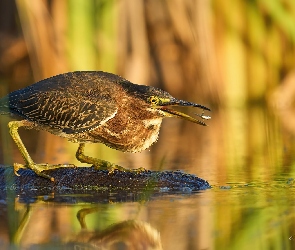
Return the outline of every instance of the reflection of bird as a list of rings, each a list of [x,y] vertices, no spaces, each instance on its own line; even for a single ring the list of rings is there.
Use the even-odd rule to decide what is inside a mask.
[[[75,245],[76,246],[82,246],[78,249],[124,249],[133,250],[142,249],[159,250],[163,249],[159,232],[149,224],[145,222],[141,221],[137,221],[129,220],[130,221],[125,221],[112,225],[101,231],[90,231],[86,229],[81,230],[81,232],[72,238],[68,239],[65,245],[67,247]]]
[[[113,74],[98,71],[88,72],[84,71],[61,74],[38,82],[28,87],[11,93],[0,100],[0,114],[15,114],[24,120],[9,122],[10,134],[18,147],[27,165],[14,164],[15,174],[21,168],[30,168],[38,175],[54,180],[41,171],[59,167],[65,167],[70,165],[59,165],[37,164],[33,162],[19,136],[18,128],[22,126],[26,128],[42,129],[59,136],[64,137],[71,141],[80,143],[76,155],[77,159],[81,162],[92,164],[101,168],[112,169],[112,164],[108,162],[83,155],[85,143],[103,143],[112,148],[127,152],[138,152],[146,149],[157,140],[161,122],[164,117],[179,117],[201,125],[207,125],[203,122],[170,108],[170,106],[189,106],[196,107],[206,110],[211,110],[204,106],[185,101],[175,99],[167,92],[153,87],[134,84],[125,79]],[[209,119],[210,117],[202,115],[198,115],[203,119]]]
[[[130,220],[124,221],[111,225],[104,229],[99,231],[90,231],[87,227],[85,219],[86,215],[96,212],[100,212],[101,208],[96,206],[91,208],[85,208],[78,211],[77,216],[79,222],[81,227],[81,232],[67,240],[66,246],[76,245],[84,246],[85,249],[142,249],[159,250],[163,249],[159,232],[148,223],[142,221]]]

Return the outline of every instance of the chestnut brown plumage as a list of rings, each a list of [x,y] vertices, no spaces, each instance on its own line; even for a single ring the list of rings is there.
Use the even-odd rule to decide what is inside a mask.
[[[98,71],[83,71],[66,73],[45,79],[25,88],[15,91],[0,99],[0,114],[13,114],[23,119],[9,122],[10,133],[25,160],[25,165],[15,163],[14,167],[16,175],[19,168],[30,168],[41,176],[52,179],[41,171],[59,167],[66,167],[71,165],[59,165],[37,164],[33,162],[18,134],[18,128],[22,126],[28,128],[41,129],[80,144],[76,154],[78,161],[109,169],[114,167],[111,163],[83,155],[85,143],[102,143],[112,148],[126,152],[139,152],[151,146],[157,139],[162,119],[166,117],[175,117],[182,118],[201,125],[206,125],[203,120],[211,117],[201,115],[202,121],[172,109],[171,106],[189,106],[196,107],[206,110],[211,110],[204,106],[190,102],[176,99],[166,92],[160,89],[148,86],[134,84],[127,80],[114,74]]]

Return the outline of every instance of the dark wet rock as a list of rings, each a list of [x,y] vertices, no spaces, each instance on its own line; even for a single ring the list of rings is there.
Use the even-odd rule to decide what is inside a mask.
[[[61,168],[45,172],[55,179],[54,183],[48,179],[38,176],[32,171],[28,169],[20,169],[18,172],[21,176],[15,176],[11,167],[0,165],[0,196],[4,196],[11,191],[23,199],[33,199],[43,195],[43,199],[65,202],[72,202],[87,201],[87,197],[91,197],[92,200],[96,198],[103,202],[104,201],[108,202],[112,199],[119,201],[128,201],[142,199],[146,196],[150,196],[156,194],[160,195],[167,193],[190,193],[211,188],[208,182],[194,175],[188,174],[181,171],[152,171],[148,170],[140,172],[125,172],[116,170],[110,174],[108,170],[97,170],[91,167],[67,168]]]

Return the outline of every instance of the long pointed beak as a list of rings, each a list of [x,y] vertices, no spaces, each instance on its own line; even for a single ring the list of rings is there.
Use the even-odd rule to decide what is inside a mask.
[[[198,104],[182,100],[176,100],[174,105],[179,106],[189,106],[201,108],[201,109],[211,111],[210,109],[205,106]]]
[[[203,119],[201,120],[199,120],[181,112],[174,110],[168,107],[175,106],[187,106],[196,107],[201,109],[204,111],[204,110],[211,111],[210,109],[202,105],[182,100],[178,100],[174,99],[176,100],[170,100],[172,101],[165,103],[163,106],[157,107],[161,110],[169,114],[169,116],[181,118],[203,126],[207,126],[207,124],[203,121],[206,120],[211,119],[211,117],[209,116],[204,115],[204,112],[203,112],[200,114],[195,114],[201,118]]]

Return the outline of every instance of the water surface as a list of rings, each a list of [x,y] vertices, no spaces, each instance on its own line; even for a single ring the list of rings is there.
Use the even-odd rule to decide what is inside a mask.
[[[6,199],[0,201],[0,249],[10,248],[17,249],[74,249],[92,249],[91,243],[102,244],[113,241],[116,249],[131,249],[132,244],[147,244],[153,249],[177,249],[295,249],[295,199],[294,131],[288,124],[288,117],[282,114],[276,114],[264,108],[253,107],[249,109],[227,109],[213,112],[209,126],[205,128],[175,119],[171,119],[163,124],[159,142],[142,155],[117,154],[114,160],[123,164],[136,165],[141,164],[151,169],[179,169],[206,179],[213,188],[203,191],[195,192],[185,191],[176,193],[162,192],[159,196],[149,193],[138,195],[131,194],[127,197],[120,197],[110,194],[108,198],[100,199],[94,196],[85,202],[75,202],[69,198],[69,202],[55,202],[54,193],[23,200],[10,190]],[[85,215],[85,222],[77,219],[77,213]],[[18,153],[12,146],[12,158],[17,157]],[[36,152],[34,158],[39,157]]]

